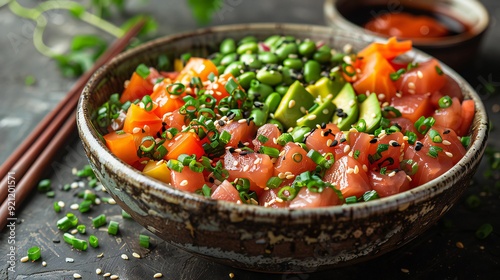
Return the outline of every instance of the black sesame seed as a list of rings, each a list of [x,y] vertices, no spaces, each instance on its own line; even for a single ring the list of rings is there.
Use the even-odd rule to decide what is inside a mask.
[[[340,143],[342,143],[346,141],[346,138],[341,138],[340,141]]]
[[[52,240],[52,242],[58,244],[56,243],[60,243],[60,240],[59,239],[56,239]]]
[[[424,145],[420,142],[418,142],[420,141],[416,142],[415,150],[418,151],[420,151]]]
[[[256,101],[253,103],[255,107],[260,108],[264,106],[264,104],[263,103],[259,101]]]
[[[212,177],[209,177],[209,181],[210,183],[214,183],[215,181],[216,180]]]
[[[325,129],[326,127],[326,123],[324,122],[322,123],[321,124],[321,129]]]
[[[229,151],[230,153],[234,153],[235,152],[235,148],[231,147],[230,146]]]
[[[443,130],[443,134],[448,134],[452,131],[449,130],[445,130],[444,132]]]
[[[333,140],[331,144],[330,143],[330,147],[336,147],[334,146],[338,145],[338,141],[337,140]]]
[[[246,146],[240,141],[239,141],[237,146],[239,147],[237,148],[242,148]]]
[[[378,138],[374,138],[370,140],[370,143],[373,144],[378,142]]]
[[[338,113],[342,113],[343,111],[343,109],[341,108],[337,108],[336,111]]]
[[[239,155],[244,156],[248,154],[248,151],[243,151],[239,153],[241,154]]]
[[[396,142],[392,142],[391,144],[393,147],[397,147],[402,146],[400,144]]]
[[[218,123],[220,127],[221,125],[221,127],[225,125],[226,124],[223,120],[219,120]]]

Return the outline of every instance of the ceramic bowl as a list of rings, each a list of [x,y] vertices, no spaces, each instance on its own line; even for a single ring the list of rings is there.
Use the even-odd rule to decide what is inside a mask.
[[[362,33],[374,35],[383,36],[368,30],[359,25],[359,22],[355,22],[350,15],[357,13],[361,7],[367,7],[366,21],[377,16],[392,16],[390,15],[408,11],[411,9],[434,11],[447,15],[468,27],[466,32],[448,36],[437,39],[427,38],[412,39],[414,46],[419,49],[439,59],[444,62],[449,66],[457,70],[461,69],[469,64],[473,59],[479,48],[482,39],[489,25],[489,16],[487,11],[480,1],[460,0],[418,0],[420,1],[408,0],[391,1],[383,0],[361,0],[357,1],[343,0],[326,0],[324,4],[324,11],[326,20],[329,25],[338,28],[357,33]],[[370,10],[370,7],[378,7]]]
[[[86,86],[79,101],[77,116],[79,134],[90,163],[96,175],[111,195],[135,220],[157,236],[182,249],[227,265],[244,269],[269,272],[310,272],[353,264],[380,256],[405,244],[418,236],[432,225],[453,206],[468,185],[479,163],[486,145],[488,120],[480,98],[466,82],[447,66],[443,66],[443,70],[459,83],[466,97],[475,100],[476,112],[472,128],[472,144],[465,157],[455,166],[439,178],[404,193],[365,203],[303,210],[273,209],[213,200],[175,189],[159,181],[145,176],[110,153],[92,122],[97,107],[107,101],[111,94],[122,91],[124,82],[140,63],[155,65],[157,57],[161,54],[176,56],[189,51],[195,55],[207,56],[224,38],[231,37],[237,39],[247,35],[253,35],[261,39],[274,34],[292,35],[301,39],[307,38],[324,41],[335,48],[341,48],[346,44],[351,44],[357,51],[376,39],[371,36],[317,26],[280,24],[250,24],[215,27],[166,37],[147,43],[120,55],[95,73]],[[418,51],[412,51],[407,55],[417,61],[426,60],[430,57]]]

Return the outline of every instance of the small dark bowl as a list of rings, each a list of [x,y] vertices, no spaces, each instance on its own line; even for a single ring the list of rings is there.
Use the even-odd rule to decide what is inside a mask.
[[[330,26],[343,29],[351,32],[368,34],[376,36],[385,36],[366,29],[354,22],[350,20],[350,15],[359,11],[360,7],[374,7],[366,17],[366,21],[380,15],[389,16],[410,9],[429,11],[434,11],[442,14],[447,15],[469,27],[467,31],[459,34],[438,38],[406,38],[412,40],[415,47],[435,57],[444,62],[449,66],[457,70],[461,69],[469,64],[474,58],[479,48],[481,40],[489,25],[489,16],[487,11],[480,1],[460,0],[402,0],[398,1],[376,0],[361,0],[357,1],[345,0],[326,0],[324,6],[324,10],[326,21]],[[376,10],[375,7],[383,7],[383,10]]]
[[[157,180],[147,177],[117,158],[109,152],[92,122],[92,117],[99,105],[107,101],[110,95],[123,90],[123,84],[140,63],[155,65],[157,57],[161,54],[176,56],[188,51],[196,55],[206,56],[226,37],[241,38],[247,35],[253,35],[261,39],[274,34],[292,35],[302,39],[322,40],[336,48],[351,44],[357,51],[376,39],[371,36],[317,26],[278,24],[251,24],[216,27],[162,38],[145,44],[120,55],[95,73],[84,89],[78,106],[77,119],[80,137],[91,165],[96,175],[111,195],[135,220],[157,236],[182,249],[227,265],[244,269],[269,272],[310,272],[353,264],[380,256],[409,242],[427,229],[451,208],[469,184],[484,152],[488,133],[488,119],[480,98],[466,82],[447,66],[443,66],[443,70],[459,83],[466,97],[475,100],[476,112],[472,128],[471,146],[462,160],[450,170],[437,179],[404,193],[373,201],[358,204],[300,210],[274,209],[207,199],[201,196],[177,190]],[[418,51],[411,51],[406,58],[421,61],[426,60],[430,57]]]

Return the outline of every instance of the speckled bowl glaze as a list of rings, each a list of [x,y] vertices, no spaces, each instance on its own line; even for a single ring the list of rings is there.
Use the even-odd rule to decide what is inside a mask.
[[[227,265],[244,269],[268,272],[311,272],[353,264],[380,256],[409,242],[427,229],[452,207],[468,185],[479,163],[485,148],[488,132],[488,119],[480,98],[466,82],[447,66],[443,70],[457,80],[467,97],[474,99],[477,111],[472,128],[472,144],[465,157],[447,173],[437,179],[409,191],[390,197],[359,204],[301,210],[273,209],[213,200],[175,189],[161,182],[143,175],[111,154],[92,123],[92,119],[97,107],[107,101],[111,94],[122,91],[124,83],[139,64],[155,65],[157,57],[161,54],[176,56],[188,51],[196,55],[207,56],[225,37],[240,38],[247,35],[253,35],[261,39],[274,34],[292,35],[298,38],[307,38],[324,41],[334,47],[341,48],[349,42],[357,51],[376,39],[368,35],[348,33],[329,27],[281,24],[251,24],[215,27],[161,38],[121,54],[94,74],[84,89],[78,106],[77,119],[80,137],[91,165],[96,175],[112,196],[135,220],[157,236],[182,249]],[[417,51],[412,51],[406,56],[417,61],[427,60],[429,56]]]

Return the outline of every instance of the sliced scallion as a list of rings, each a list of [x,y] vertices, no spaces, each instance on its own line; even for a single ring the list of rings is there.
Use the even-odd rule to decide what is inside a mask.
[[[97,248],[99,246],[99,242],[98,238],[94,235],[90,235],[89,238],[89,242],[90,246],[94,247],[92,248]]]
[[[139,64],[136,69],[135,71],[141,78],[145,79],[149,76],[150,72],[149,68],[144,64]]]
[[[92,223],[94,228],[98,228],[106,224],[106,218],[105,214],[102,214],[98,216],[94,218],[93,217]]]
[[[144,248],[149,248],[150,246],[150,238],[149,236],[140,234],[139,237],[139,245]]]
[[[114,235],[118,235],[117,234],[119,230],[119,226],[118,222],[112,221],[110,221],[108,227],[108,234]]]
[[[38,260],[41,256],[41,250],[38,246],[34,246],[27,250],[28,259],[31,261],[35,261]]]
[[[274,176],[270,178],[269,178],[267,182],[266,183],[266,187],[271,188],[269,189],[274,189],[280,186],[283,181],[283,180],[278,177]]]
[[[487,223],[483,224],[477,229],[475,233],[476,237],[480,239],[484,239],[488,237],[493,231],[493,227],[491,224]]]
[[[259,153],[269,155],[271,157],[279,157],[279,155],[280,151],[278,149],[266,146],[261,146],[259,150]]]

